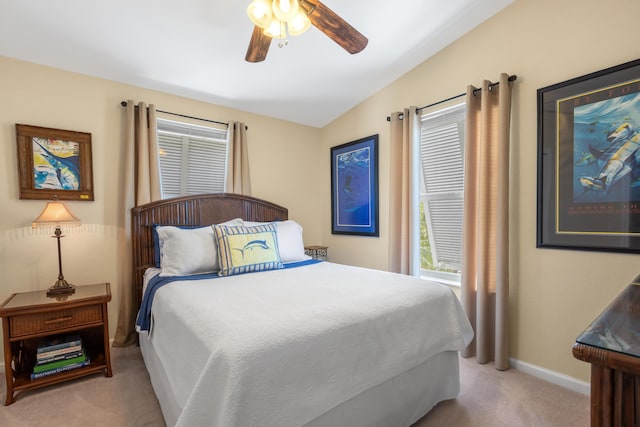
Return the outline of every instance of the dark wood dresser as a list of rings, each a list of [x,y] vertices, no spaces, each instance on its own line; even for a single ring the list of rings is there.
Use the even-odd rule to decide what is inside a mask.
[[[591,324],[576,340],[573,350],[574,357],[591,364],[591,426],[636,426],[640,427],[640,276],[638,276]]]

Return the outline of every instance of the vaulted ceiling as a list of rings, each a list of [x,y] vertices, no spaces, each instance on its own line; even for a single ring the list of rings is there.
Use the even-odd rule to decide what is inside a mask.
[[[198,0],[112,0],[100,2],[81,0],[0,0],[0,55],[187,97],[316,127],[322,127],[431,56],[514,1],[509,0],[406,0],[395,2],[380,0],[323,0],[326,5],[368,38],[368,46],[361,52],[352,56],[314,27],[302,35],[288,38],[287,46],[278,49],[277,39],[272,42],[265,62],[249,63],[244,58],[254,25],[245,14],[250,1]]]

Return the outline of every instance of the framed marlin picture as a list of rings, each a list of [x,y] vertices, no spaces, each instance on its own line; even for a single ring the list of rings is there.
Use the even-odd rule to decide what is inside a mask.
[[[537,247],[628,252],[640,252],[640,60],[636,60],[540,89],[537,93],[538,121],[538,142]]]
[[[50,200],[54,198],[61,200],[94,201],[92,166],[91,133],[80,132],[47,128],[20,124],[16,124],[16,131],[18,155],[19,199],[39,199]]]
[[[378,201],[378,134],[337,146],[331,148],[331,191],[332,219],[332,234],[343,234],[369,236],[379,236]]]

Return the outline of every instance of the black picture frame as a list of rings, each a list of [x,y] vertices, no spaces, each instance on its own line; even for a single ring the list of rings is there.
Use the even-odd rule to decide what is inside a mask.
[[[332,234],[338,234],[368,236],[379,236],[378,166],[378,134],[376,134],[331,148],[331,186]]]
[[[538,134],[537,247],[584,250],[640,253],[640,150],[640,59],[538,89],[537,94]]]

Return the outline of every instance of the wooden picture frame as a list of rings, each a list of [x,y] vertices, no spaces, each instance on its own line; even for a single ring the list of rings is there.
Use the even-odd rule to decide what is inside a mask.
[[[377,134],[331,148],[331,195],[332,217],[332,234],[340,234],[370,236],[379,236],[379,228],[378,173],[378,136]]]
[[[52,199],[65,200],[94,201],[92,165],[91,134],[89,133],[48,128],[21,124],[16,124],[16,130],[19,182],[19,199],[50,200]]]
[[[636,60],[543,88],[537,90],[538,122],[538,146],[537,247],[624,252],[640,252],[640,60]]]

